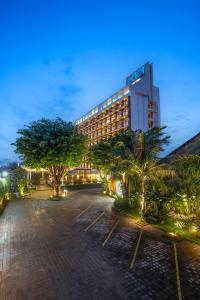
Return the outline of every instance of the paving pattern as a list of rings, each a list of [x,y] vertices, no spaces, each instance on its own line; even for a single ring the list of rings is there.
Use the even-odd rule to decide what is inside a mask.
[[[47,200],[50,192],[46,191],[36,192],[29,198],[10,203],[0,218],[0,300],[7,300],[42,300],[51,299],[60,300],[99,299],[110,300],[114,299],[161,300],[166,299],[171,300],[178,299],[177,280],[173,243],[160,232],[155,231],[148,227],[141,228],[129,218],[120,217],[112,212],[111,208],[113,199],[100,195],[99,190],[92,189],[72,193],[70,199],[57,202]],[[182,241],[177,243],[177,248],[182,300],[200,300],[200,246],[188,242]],[[109,235],[117,221],[119,221],[110,236]],[[130,267],[134,257],[133,269]],[[106,239],[106,245],[102,246]]]

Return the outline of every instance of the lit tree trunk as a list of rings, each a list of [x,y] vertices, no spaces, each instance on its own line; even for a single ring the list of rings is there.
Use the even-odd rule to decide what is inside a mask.
[[[146,209],[146,205],[145,192],[146,176],[144,176],[143,178],[142,176],[141,183],[141,218],[145,217],[144,216],[144,213]]]
[[[107,194],[109,194],[110,191],[109,186],[109,180],[107,178],[107,174],[103,172],[100,172],[100,176],[102,183],[103,187],[103,191]]]
[[[53,167],[49,167],[49,170],[48,168],[51,178],[51,180],[54,191],[55,196],[59,197],[60,195],[60,186],[62,182],[62,180],[67,170],[67,167],[63,166],[51,166]]]
[[[122,192],[124,200],[126,206],[129,206],[129,195],[128,182],[128,178],[126,174],[124,172],[122,175]]]
[[[60,190],[60,184],[59,183],[54,185],[55,196],[58,196],[59,198]]]
[[[130,198],[132,191],[132,181],[130,177],[128,177],[127,182],[128,180],[127,184],[128,194],[128,198]]]

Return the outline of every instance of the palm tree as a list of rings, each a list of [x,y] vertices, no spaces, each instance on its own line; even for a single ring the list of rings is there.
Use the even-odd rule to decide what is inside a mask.
[[[141,130],[136,131],[128,130],[119,132],[116,136],[111,138],[106,141],[101,141],[99,144],[92,146],[89,152],[89,158],[92,163],[98,170],[102,170],[104,174],[110,174],[111,177],[120,178],[123,185],[123,192],[124,200],[128,203],[131,193],[134,189],[133,183],[136,177],[140,183],[141,197],[141,214],[143,215],[146,208],[146,200],[145,198],[146,188],[149,182],[153,183],[157,182],[163,178],[172,174],[172,173],[166,165],[157,163],[159,159],[159,153],[163,150],[163,146],[169,143],[169,137],[164,134],[165,127],[157,127],[145,132]]]
[[[130,194],[133,189],[133,178],[132,174],[128,171],[130,167],[136,166],[140,165],[140,169],[144,168],[146,170],[147,166],[154,164],[159,160],[159,155],[162,150],[163,152],[163,146],[169,144],[169,137],[164,134],[165,127],[156,127],[146,132],[141,130],[133,131],[129,130],[120,132],[118,135],[111,139],[113,156],[115,159],[114,163],[112,167],[112,172],[117,172],[122,177],[122,181],[124,188],[124,194],[125,198],[129,198]],[[144,181],[146,180],[144,177]]]
[[[166,177],[170,177],[175,175],[175,172],[171,169],[170,169],[168,165],[164,164],[160,164],[155,160],[147,160],[143,161],[136,159],[138,160],[132,160],[127,163],[129,163],[129,167],[127,171],[129,175],[138,178],[140,184],[141,202],[140,201],[141,207],[141,217],[143,218],[146,211],[146,192],[148,184],[150,183],[153,185],[163,185],[163,181],[162,180]]]
[[[137,159],[143,160],[152,159],[159,159],[159,157],[160,153],[164,150],[163,147],[164,146],[169,144],[169,141],[170,137],[166,135],[165,135],[164,131],[166,127],[164,126],[162,127],[155,127],[145,132],[141,130],[136,131],[136,142],[135,151]]]

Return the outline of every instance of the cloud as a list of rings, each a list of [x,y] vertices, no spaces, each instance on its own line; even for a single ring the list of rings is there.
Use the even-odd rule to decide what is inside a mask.
[[[24,66],[6,77],[0,79],[0,108],[1,112],[0,123],[0,157],[14,157],[10,143],[16,139],[16,130],[31,121],[44,117],[52,118],[59,116],[66,120],[75,120],[88,111],[94,106],[104,100],[118,89],[125,84],[125,78],[127,74],[137,68],[137,64],[134,61],[144,62],[143,56],[139,56],[135,53],[133,62],[133,52],[131,51],[124,56],[118,52],[115,53],[107,51],[103,53],[89,53],[77,56],[75,60],[70,57],[66,57],[59,60],[51,61],[48,57],[40,63],[32,65]],[[159,64],[155,56],[151,58],[155,61],[155,84],[159,86],[161,97],[161,119],[162,125],[168,125],[167,131],[172,137],[172,141],[168,149],[173,149],[180,145],[199,131],[199,100],[197,96],[200,94],[200,88],[199,83],[200,79],[198,69],[184,65],[177,64],[173,59],[164,63],[161,60]]]
[[[76,84],[76,77],[72,70],[71,60],[64,59],[57,61],[52,61],[46,60],[39,64],[28,66],[19,71],[12,74],[1,80],[0,87],[1,119],[0,117],[0,157],[14,157],[13,150],[9,144],[15,140],[17,129],[22,128],[25,124],[43,117],[54,118],[59,116],[67,120],[72,120],[76,117],[75,107],[80,99],[81,87]]]
[[[167,154],[178,147],[189,139],[196,134],[199,130],[199,126],[194,124],[193,120],[197,120],[198,116],[197,115],[197,111],[195,111],[195,109],[189,111],[187,115],[185,114],[172,116],[166,121],[168,125],[167,130],[166,128],[167,133],[171,136],[170,144],[167,148],[163,155]]]

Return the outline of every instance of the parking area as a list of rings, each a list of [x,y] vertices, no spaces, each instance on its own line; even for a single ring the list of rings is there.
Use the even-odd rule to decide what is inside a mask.
[[[83,191],[74,192],[68,200],[57,202],[47,201],[48,192],[37,192],[29,199],[19,200],[11,203],[0,220],[0,299],[109,299],[136,299],[155,300],[159,299],[200,300],[200,247],[187,241],[176,242],[170,239],[163,233],[148,226],[142,227],[135,223],[132,219],[120,216],[112,212],[113,199],[100,195],[100,191],[92,189]]]

